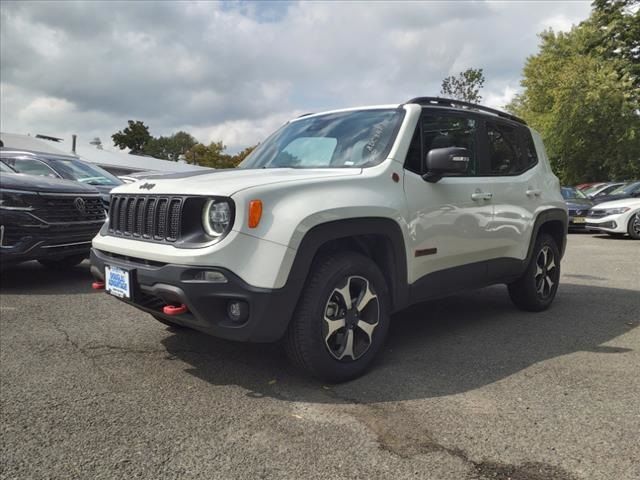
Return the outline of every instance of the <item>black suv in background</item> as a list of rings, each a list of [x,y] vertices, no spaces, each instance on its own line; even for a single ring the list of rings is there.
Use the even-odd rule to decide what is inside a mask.
[[[23,150],[4,148],[0,150],[0,160],[19,173],[71,180],[93,186],[99,191],[106,206],[108,207],[110,191],[117,186],[122,185],[123,181],[96,165],[80,160],[72,155],[61,155]]]
[[[104,223],[106,217],[103,203],[99,192],[92,186],[66,180],[19,174],[0,161],[0,268],[28,260],[37,260],[46,267],[61,268],[77,265],[89,254],[92,239]]]

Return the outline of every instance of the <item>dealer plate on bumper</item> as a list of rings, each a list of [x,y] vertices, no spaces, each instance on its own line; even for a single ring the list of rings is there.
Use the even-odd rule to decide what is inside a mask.
[[[109,293],[120,298],[131,299],[130,276],[129,271],[118,267],[105,265],[105,290]]]

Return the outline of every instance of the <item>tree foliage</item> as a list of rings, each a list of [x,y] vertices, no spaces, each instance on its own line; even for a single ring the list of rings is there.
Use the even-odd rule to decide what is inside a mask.
[[[179,131],[167,137],[163,136],[156,138],[152,138],[145,147],[144,152],[146,154],[158,158],[176,161],[198,143],[194,137],[188,133],[183,131]]]
[[[463,101],[474,103],[480,103],[481,99],[480,91],[484,84],[485,78],[483,73],[483,69],[468,68],[468,69],[460,73],[456,76],[451,76],[447,77],[442,81],[441,94],[447,97]]]
[[[129,120],[126,128],[112,135],[113,143],[122,149],[129,148],[132,154],[146,155],[161,159],[177,161],[183,159],[189,163],[216,168],[234,168],[254,150],[257,145],[247,147],[235,155],[225,154],[226,148],[222,141],[212,142],[207,145],[200,143],[190,134],[183,131],[179,131],[169,136],[153,137],[144,122]]]
[[[526,60],[521,85],[525,88],[506,108],[525,120],[542,134],[553,169],[564,184],[570,184],[589,181],[637,178],[640,174],[640,112],[638,108],[637,78],[632,73],[634,66],[632,60],[617,53],[624,50],[620,46],[612,47],[612,40],[603,25],[627,23],[629,19],[619,17],[634,14],[625,12],[631,1],[596,1],[590,18],[566,33],[546,31],[541,34],[540,51]],[[624,36],[617,36],[619,42],[626,43]]]
[[[226,168],[234,168],[255,149],[256,146],[247,147],[235,155],[230,155],[225,153],[226,147],[221,140],[218,142],[211,142],[208,146],[200,143],[193,146],[185,155],[185,159],[190,163],[206,166],[219,169]]]
[[[122,149],[129,148],[131,154],[143,154],[146,146],[152,139],[148,127],[141,121],[128,120],[128,126],[112,135],[112,139],[115,145]]]

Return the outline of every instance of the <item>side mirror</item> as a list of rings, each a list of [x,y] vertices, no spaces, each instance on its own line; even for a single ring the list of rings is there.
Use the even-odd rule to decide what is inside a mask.
[[[426,156],[426,172],[423,176],[423,179],[429,182],[434,183],[438,181],[446,174],[460,174],[466,172],[472,154],[465,148],[457,147],[449,147],[447,148],[441,148],[431,149]]]

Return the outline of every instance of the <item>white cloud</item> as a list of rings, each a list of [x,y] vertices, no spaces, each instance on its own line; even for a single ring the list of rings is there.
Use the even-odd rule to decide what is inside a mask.
[[[105,140],[130,119],[144,120],[154,135],[168,134],[183,128],[202,141],[221,140],[233,151],[261,140],[291,114],[357,105],[402,102],[414,96],[439,94],[441,78],[473,66],[483,68],[487,79],[483,94],[487,105],[502,106],[516,93],[525,58],[537,50],[537,33],[546,28],[565,29],[589,16],[589,2],[367,2],[231,3],[139,2],[121,3],[116,9],[110,2],[22,2],[2,2],[0,32],[0,123],[4,131],[61,134],[77,133],[83,138],[98,136]]]

